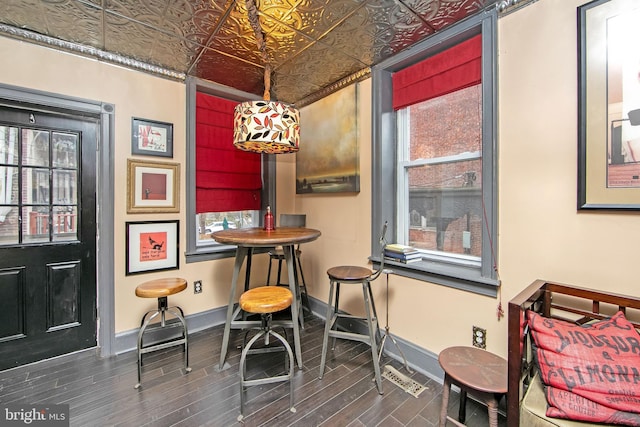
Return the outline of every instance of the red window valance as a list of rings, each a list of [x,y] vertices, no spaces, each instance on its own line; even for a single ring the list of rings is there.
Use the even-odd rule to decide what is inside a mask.
[[[393,74],[393,106],[395,110],[458,90],[481,83],[481,66],[482,42],[481,35],[477,35],[451,48]]]
[[[233,115],[236,102],[223,99],[202,93],[196,93],[196,213],[237,211],[242,210],[259,210],[261,205],[261,154],[237,150],[233,145]]]

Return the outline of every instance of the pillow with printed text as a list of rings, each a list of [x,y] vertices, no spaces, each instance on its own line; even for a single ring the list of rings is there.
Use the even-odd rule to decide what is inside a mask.
[[[610,318],[585,325],[578,325],[565,321],[544,317],[532,311],[527,311],[527,317],[533,339],[534,354],[545,389],[548,405],[547,416],[575,420],[637,426],[640,426],[640,336],[621,311]]]

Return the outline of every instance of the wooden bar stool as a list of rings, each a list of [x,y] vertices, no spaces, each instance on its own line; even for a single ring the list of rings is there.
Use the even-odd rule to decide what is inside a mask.
[[[442,397],[442,402],[439,427],[445,427],[447,419],[458,426],[464,426],[466,415],[466,404],[467,392],[471,393],[485,403],[488,407],[489,423],[490,427],[498,427],[498,404],[503,395],[507,394],[507,361],[500,357],[485,350],[473,347],[458,346],[445,349],[440,354],[438,360],[445,373]],[[447,415],[451,384],[457,385],[461,389],[458,421]]]
[[[261,314],[262,324],[260,331],[249,340],[242,350],[240,362],[240,414],[237,421],[242,421],[244,414],[245,388],[249,386],[289,381],[290,411],[295,413],[293,390],[294,360],[292,349],[285,338],[271,329],[271,321],[273,313],[281,311],[291,306],[293,299],[293,294],[288,288],[272,286],[262,286],[245,291],[240,297],[239,302],[241,309],[248,313]],[[269,347],[269,339],[273,335],[282,345],[286,351],[285,364],[285,370],[288,361],[288,374],[260,378],[250,380],[246,379],[246,358],[248,354],[283,351],[283,347]],[[255,342],[264,336],[264,348],[251,349]]]
[[[335,338],[347,339],[367,343],[371,348],[372,360],[374,367],[375,378],[379,393],[383,393],[380,369],[378,361],[378,346],[377,341],[379,333],[378,319],[370,284],[373,274],[370,269],[356,266],[341,266],[331,268],[327,271],[330,281],[330,289],[324,335],[319,378],[323,378],[329,337],[334,337],[332,351],[335,347]],[[340,287],[341,283],[348,284],[361,283],[366,317],[356,316],[339,312],[339,305]],[[362,334],[337,330],[337,321],[342,318],[365,320],[369,334]]]
[[[180,278],[165,278],[163,279],[157,279],[145,282],[137,286],[135,292],[136,296],[143,298],[157,298],[158,304],[157,310],[148,311],[143,317],[141,321],[141,326],[138,335],[137,350],[138,362],[138,381],[134,388],[140,388],[141,382],[142,354],[178,345],[184,345],[184,360],[185,370],[187,373],[191,371],[188,361],[188,332],[183,310],[178,306],[168,307],[168,296],[181,292],[187,287],[187,280]],[[143,336],[151,321],[160,315],[160,321],[158,326],[149,330],[157,330],[162,328],[176,326],[182,326],[182,332],[180,337],[166,340],[147,345],[143,345]],[[167,313],[172,315],[180,322],[172,322],[167,325],[166,318]]]
[[[334,337],[332,351],[335,346],[335,338],[347,339],[366,343],[371,347],[372,359],[377,387],[379,394],[383,394],[382,381],[380,372],[378,348],[379,330],[378,318],[370,283],[378,278],[384,269],[384,248],[386,244],[385,238],[388,222],[384,222],[379,240],[381,244],[380,263],[378,270],[374,271],[364,267],[356,266],[340,266],[330,268],[327,272],[330,282],[330,290],[326,316],[319,379],[323,378],[329,337]],[[349,284],[361,283],[365,310],[365,318],[339,312],[340,283]],[[365,320],[369,334],[363,334],[337,330],[337,320],[343,318],[358,320]]]

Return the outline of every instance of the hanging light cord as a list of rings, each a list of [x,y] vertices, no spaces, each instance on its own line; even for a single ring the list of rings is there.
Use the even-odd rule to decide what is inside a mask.
[[[245,1],[248,14],[248,19],[251,26],[253,28],[258,48],[265,65],[264,78],[264,90],[263,99],[266,101],[270,101],[270,84],[271,66],[269,62],[269,58],[266,51],[266,44],[263,32],[259,22],[258,10],[256,5],[255,0],[247,0]]]

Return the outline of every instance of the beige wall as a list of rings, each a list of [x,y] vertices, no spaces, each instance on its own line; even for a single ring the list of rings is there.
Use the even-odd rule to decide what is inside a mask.
[[[638,295],[638,282],[631,268],[637,260],[636,242],[640,240],[640,221],[635,213],[577,212],[577,39],[576,7],[587,2],[578,0],[540,0],[499,20],[499,260],[498,269],[502,282],[502,306],[506,313],[508,300],[535,279],[552,280],[626,294]],[[322,230],[323,235],[317,243],[304,248],[304,267],[314,278],[308,289],[313,296],[325,302],[328,296],[327,267],[346,263],[365,266],[369,254],[371,173],[370,130],[370,81],[360,84],[361,190],[359,195],[321,196],[294,196],[295,160],[289,157],[278,158],[278,205],[286,200],[297,212],[307,212],[309,225]],[[450,345],[471,344],[472,325],[487,328],[487,349],[505,356],[507,352],[506,316],[498,322],[496,311],[499,300],[392,275],[390,281],[391,292],[389,315],[392,333],[434,353]],[[380,280],[374,287],[381,319],[385,318],[384,281]]]
[[[188,290],[170,298],[171,302],[182,306],[187,314],[191,314],[226,305],[233,264],[233,260],[186,264],[184,254],[186,246],[185,195],[185,129],[186,93],[184,83],[160,78],[67,53],[61,53],[47,48],[0,37],[0,56],[12,59],[0,68],[0,83],[18,86],[114,104],[115,108],[114,225],[115,328],[118,333],[138,328],[143,312],[158,306],[155,300],[137,298],[134,293],[135,287],[143,281],[163,277],[181,276],[188,280],[190,285]],[[174,123],[174,159],[140,156],[134,158],[161,161],[170,161],[182,164],[180,180],[180,214],[126,214],[126,194],[127,158],[131,158],[131,116]],[[180,270],[129,276],[125,276],[125,221],[167,220],[180,219]],[[203,279],[203,294],[194,295],[191,287],[193,280]],[[257,267],[261,269],[261,263],[256,261]],[[259,270],[254,276],[259,276]]]
[[[540,0],[499,20],[499,270],[502,281],[502,303],[505,310],[508,300],[534,279],[541,278],[617,292],[637,295],[637,280],[631,268],[637,260],[636,242],[640,241],[640,222],[634,213],[576,212],[577,106],[576,8],[585,0]],[[174,161],[185,164],[185,84],[171,81],[103,63],[0,37],[0,55],[11,60],[11,65],[0,68],[0,82],[116,104],[115,223],[115,276],[116,332],[123,332],[137,328],[141,314],[156,303],[135,298],[134,287],[143,280],[179,275],[191,282],[203,279],[204,293],[195,296],[191,289],[171,298],[191,314],[226,305],[233,260],[210,261],[186,265],[181,253],[179,271],[124,277],[125,221],[161,219],[181,219],[180,246],[185,249],[185,169],[181,171],[181,214],[126,215],[126,159],[130,157],[130,119],[135,116],[174,123]],[[358,194],[322,195],[295,195],[295,155],[278,156],[277,214],[285,212],[306,213],[308,226],[322,230],[319,240],[303,245],[304,270],[311,295],[325,302],[328,295],[327,268],[341,264],[367,265],[370,243],[371,176],[370,81],[360,82],[359,103],[361,190]],[[488,349],[504,356],[506,352],[506,319],[496,320],[497,299],[472,294],[391,275],[390,324],[393,333],[435,354],[449,345],[470,344],[473,324],[487,329]],[[384,280],[374,284],[380,317],[384,318]],[[360,311],[358,293],[344,293],[352,312]],[[254,282],[267,265],[265,255],[255,260]]]

